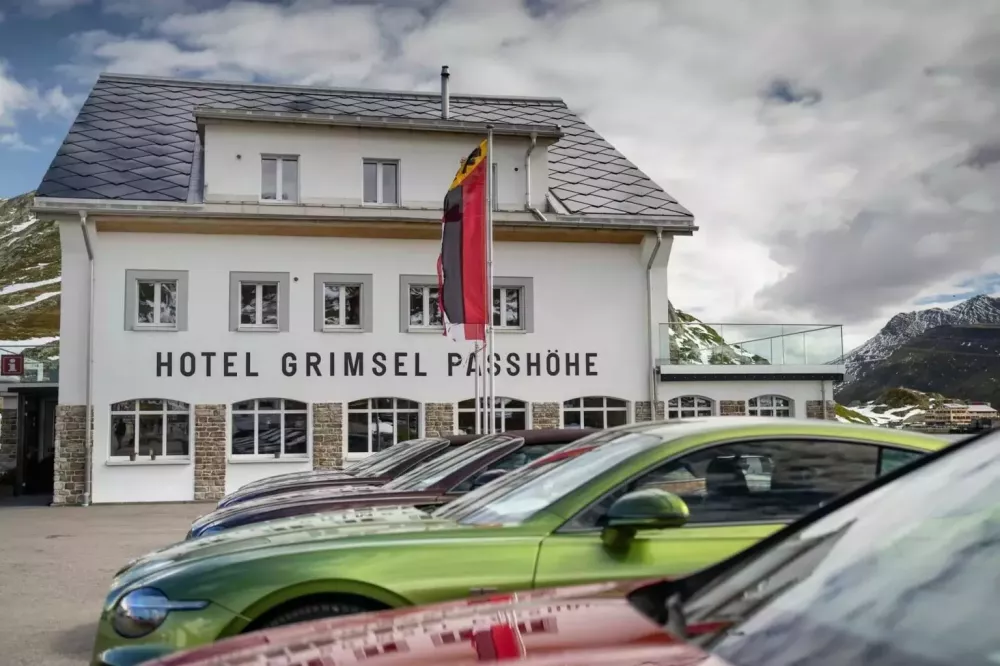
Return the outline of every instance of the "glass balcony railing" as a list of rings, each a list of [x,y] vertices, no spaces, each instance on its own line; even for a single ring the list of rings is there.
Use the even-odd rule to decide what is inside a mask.
[[[659,324],[660,365],[824,365],[841,363],[844,352],[842,326],[838,325],[732,324],[709,324],[691,320]]]
[[[20,356],[24,360],[19,364],[23,369],[21,374],[11,374],[12,368],[3,367],[3,372],[0,376],[0,384],[7,383],[58,383],[59,371],[59,342],[53,342],[45,345],[34,346],[0,345],[0,362],[9,363],[8,356]]]

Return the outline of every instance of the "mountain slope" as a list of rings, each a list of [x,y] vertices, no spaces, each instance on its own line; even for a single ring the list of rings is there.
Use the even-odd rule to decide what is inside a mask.
[[[18,344],[39,345],[51,340],[59,333],[60,284],[61,278],[59,230],[55,222],[39,220],[28,211],[35,193],[31,192],[11,199],[0,200],[0,345],[7,347]]]
[[[920,391],[1000,404],[1000,325],[944,325],[928,329],[902,343],[885,358],[868,368],[863,375],[841,386],[836,394],[840,403],[873,400],[888,387],[905,387]]]
[[[978,295],[949,309],[934,308],[897,314],[874,337],[845,355],[846,379],[836,391],[838,397],[856,383],[864,381],[867,376],[898,349],[929,330],[942,326],[960,326],[978,324],[1000,324],[1000,298]]]

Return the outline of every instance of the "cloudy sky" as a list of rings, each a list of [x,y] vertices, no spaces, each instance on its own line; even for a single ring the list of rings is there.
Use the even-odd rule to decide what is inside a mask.
[[[0,19],[0,197],[35,188],[98,71],[307,84],[435,90],[440,65],[450,64],[455,92],[559,96],[696,215],[701,231],[693,238],[678,238],[672,257],[671,296],[676,305],[712,322],[844,323],[849,346],[860,343],[896,311],[954,303],[976,293],[1000,293],[1000,2],[993,0],[386,0],[231,1],[227,0],[1,0]]]

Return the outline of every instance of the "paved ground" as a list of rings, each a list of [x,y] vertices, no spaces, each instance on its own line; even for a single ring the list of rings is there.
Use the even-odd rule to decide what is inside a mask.
[[[0,503],[0,653],[2,666],[80,666],[87,663],[93,643],[94,627],[111,579],[117,569],[132,558],[181,539],[194,518],[210,509],[206,504],[104,506],[55,508],[43,506],[12,506]]]

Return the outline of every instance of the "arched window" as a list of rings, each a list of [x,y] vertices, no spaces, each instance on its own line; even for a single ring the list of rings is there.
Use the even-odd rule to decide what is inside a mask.
[[[420,406],[418,402],[405,399],[389,397],[380,397],[353,401],[348,404],[348,454],[368,454],[382,450],[400,442],[420,438]]]
[[[232,406],[231,455],[236,456],[308,457],[308,409],[306,403],[293,400],[274,398],[263,398],[236,402]]]
[[[752,398],[748,401],[748,413],[750,416],[773,417],[792,417],[792,400],[786,397],[777,395],[763,395]]]
[[[704,417],[711,416],[714,414],[714,401],[706,397],[694,395],[689,395],[670,399],[667,404],[667,417],[670,419]]]
[[[504,397],[495,397],[495,427],[498,432],[504,432],[510,430],[523,430],[527,428],[527,407],[525,402],[517,399]],[[462,401],[458,403],[458,431],[468,434],[476,434],[477,406],[476,398]],[[483,399],[479,398],[479,404],[483,404]]]
[[[190,455],[191,429],[191,409],[189,403],[156,398],[123,400],[111,405],[109,456],[114,459],[159,458],[186,458]]]
[[[563,427],[582,427],[605,428],[623,425],[628,422],[628,406],[626,401],[615,398],[599,396],[590,396],[568,400],[563,403]]]

